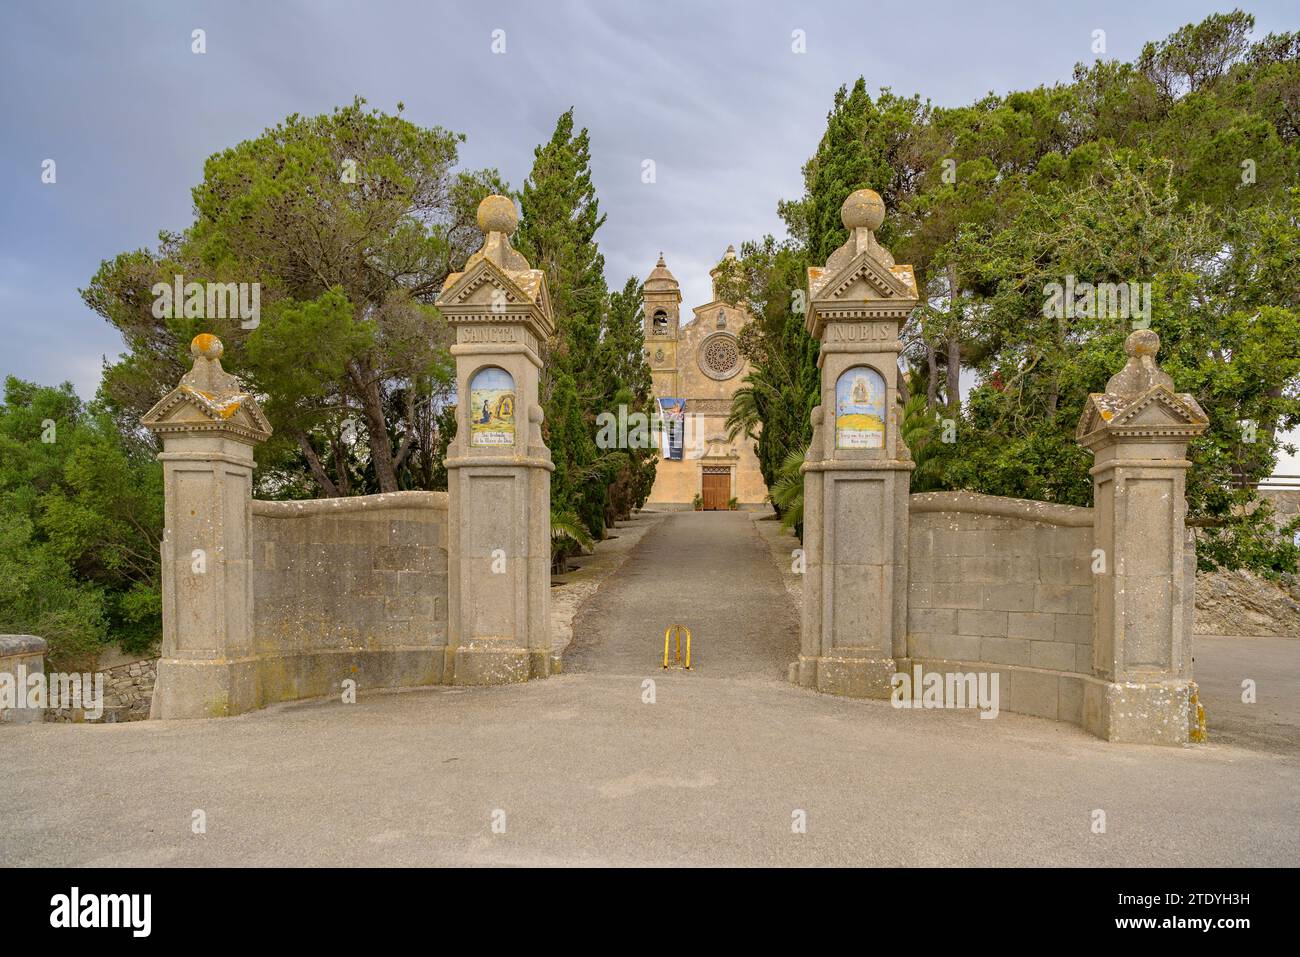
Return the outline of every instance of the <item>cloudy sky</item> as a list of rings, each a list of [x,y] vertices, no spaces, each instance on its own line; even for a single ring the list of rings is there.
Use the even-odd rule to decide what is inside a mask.
[[[1068,78],[1075,63],[1092,59],[1093,30],[1106,30],[1107,57],[1132,59],[1148,41],[1231,4],[1181,0],[1033,3],[705,2],[437,2],[286,0],[235,2],[6,0],[0,14],[0,98],[5,126],[0,153],[0,372],[49,383],[71,380],[84,397],[94,393],[102,360],[123,348],[117,333],[82,304],[77,293],[105,257],[155,243],[159,229],[181,229],[191,222],[190,188],[200,181],[205,157],[295,113],[323,113],[359,94],[384,111],[404,101],[409,120],[467,134],[461,158],[466,167],[496,166],[515,187],[527,176],[534,146],[549,136],[557,115],[571,106],[591,133],[595,184],[608,221],[599,235],[611,284],[648,273],[661,249],[683,286],[686,308],[708,300],[708,271],[729,244],[784,230],[775,212],[778,200],[800,195],[800,167],[817,145],[835,87],[865,75],[869,87],[919,93],[940,105],[965,104],[986,91],[1000,92]],[[1260,34],[1297,27],[1292,2],[1248,2]],[[206,54],[190,52],[194,29],[206,31]],[[40,182],[45,159],[56,160],[57,183]],[[656,183],[641,182],[645,159],[656,162]],[[804,31],[806,53],[791,51],[795,30]],[[505,53],[491,50],[496,30],[504,31]]]

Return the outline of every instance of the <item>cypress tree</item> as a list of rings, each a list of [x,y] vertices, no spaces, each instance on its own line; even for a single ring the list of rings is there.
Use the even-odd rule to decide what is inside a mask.
[[[548,346],[542,384],[542,403],[547,429],[547,439],[556,467],[552,482],[552,509],[557,512],[573,511],[596,539],[604,536],[609,479],[595,444],[595,418],[606,398],[601,387],[606,377],[601,374],[601,326],[607,303],[604,262],[594,238],[603,221],[591,176],[589,134],[585,128],[575,134],[572,108],[560,116],[550,140],[536,148],[534,164],[520,194],[522,217],[516,245],[534,267],[545,271],[555,315],[556,333]]]

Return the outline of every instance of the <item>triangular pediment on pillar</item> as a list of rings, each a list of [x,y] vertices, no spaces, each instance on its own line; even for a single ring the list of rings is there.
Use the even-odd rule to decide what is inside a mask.
[[[918,297],[913,269],[910,265],[895,265],[872,254],[872,249],[866,249],[839,268],[809,267],[808,282],[811,299],[806,318],[806,329],[815,338],[821,339],[824,323],[834,320],[848,321],[872,319],[904,320],[917,303]]]
[[[1164,385],[1157,385],[1136,396],[1125,397],[1104,393],[1094,393],[1090,395],[1077,431],[1077,439],[1082,442],[1089,436],[1100,433],[1120,434],[1134,436],[1173,437],[1193,436],[1203,431],[1208,424],[1208,418],[1191,395],[1176,393]]]
[[[814,301],[823,302],[852,301],[879,301],[895,299],[916,299],[915,280],[911,266],[890,265],[873,257],[869,251],[864,251],[839,270],[809,268],[809,287]]]
[[[1136,329],[1127,336],[1124,347],[1127,359],[1124,367],[1107,381],[1106,392],[1090,394],[1077,430],[1076,441],[1095,452],[1113,440],[1180,439],[1184,441],[1202,433],[1208,428],[1208,418],[1191,394],[1174,392],[1172,378],[1160,368],[1156,359],[1160,344],[1159,336],[1151,328]]]
[[[438,304],[490,304],[494,296],[494,291],[499,290],[508,302],[517,303],[533,302],[532,296],[525,292],[510,274],[488,260],[479,260],[463,272],[449,275],[438,299]]]
[[[529,318],[537,328],[537,333],[544,337],[553,333],[545,319],[551,315],[551,305],[544,273],[537,269],[505,270],[487,257],[472,262],[464,272],[450,274],[436,303],[451,321]],[[502,314],[494,314],[499,310],[504,310]]]
[[[213,336],[196,337],[192,352],[196,357],[195,366],[183,377],[179,386],[171,391],[145,414],[141,421],[146,428],[158,434],[187,432],[222,433],[250,443],[265,441],[272,433],[272,427],[254,397],[243,390],[237,378],[223,371],[220,364],[221,345]]]

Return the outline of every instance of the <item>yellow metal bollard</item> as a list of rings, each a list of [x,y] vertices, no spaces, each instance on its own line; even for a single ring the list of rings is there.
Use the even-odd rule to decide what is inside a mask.
[[[691,633],[687,627],[680,625],[670,625],[665,632],[664,643],[663,668],[667,669],[669,665],[670,639],[675,634],[676,639],[675,656],[675,662],[682,662],[682,633],[685,632],[686,638],[686,652],[684,666],[684,670],[691,670]]]
[[[1207,723],[1205,709],[1199,701],[1199,688],[1193,683],[1189,703],[1190,718],[1189,739],[1191,743],[1205,743],[1208,739]]]

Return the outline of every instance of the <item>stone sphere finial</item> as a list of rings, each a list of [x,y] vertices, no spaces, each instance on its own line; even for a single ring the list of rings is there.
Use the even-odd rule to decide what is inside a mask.
[[[494,194],[484,198],[479,205],[477,212],[477,222],[484,233],[497,232],[512,234],[518,225],[518,214],[513,200],[506,196]]]
[[[848,195],[841,208],[841,218],[844,225],[849,230],[864,227],[874,232],[883,222],[885,215],[885,206],[879,194],[870,189],[859,189]]]
[[[214,335],[205,333],[195,336],[190,345],[190,354],[196,358],[219,359],[224,352],[224,348],[220,339]]]
[[[1155,359],[1160,343],[1158,335],[1152,329],[1139,329],[1130,333],[1125,342],[1125,351],[1128,357],[1125,366],[1108,380],[1105,393],[1124,398],[1129,398],[1143,393],[1156,386],[1163,386],[1173,391],[1173,379],[1159,367]]]
[[[1154,356],[1158,353],[1160,342],[1159,336],[1153,329],[1138,329],[1129,334],[1125,343],[1125,352],[1129,357]]]

